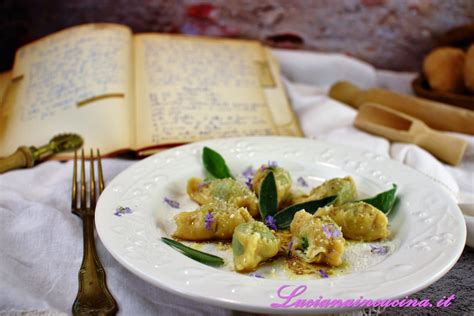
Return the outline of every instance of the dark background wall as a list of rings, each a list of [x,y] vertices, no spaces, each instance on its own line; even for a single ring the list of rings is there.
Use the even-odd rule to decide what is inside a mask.
[[[430,49],[437,38],[451,28],[468,23],[474,23],[474,0],[294,0],[228,0],[195,1],[191,0],[165,1],[159,0],[127,1],[123,0],[75,1],[0,0],[0,71],[11,68],[16,47],[66,27],[87,22],[115,22],[130,25],[135,32],[153,31],[251,38],[258,39],[274,46],[347,53],[367,61],[380,68],[399,70],[417,70],[423,55]]]

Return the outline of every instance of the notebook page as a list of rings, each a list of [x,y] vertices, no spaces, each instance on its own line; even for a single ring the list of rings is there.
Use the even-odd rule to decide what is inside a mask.
[[[85,139],[85,147],[100,148],[105,153],[130,147],[131,135],[130,117],[133,113],[133,97],[130,93],[133,86],[131,31],[127,27],[111,24],[89,24],[64,30],[27,45],[17,51],[12,76],[12,80],[0,115],[2,120],[0,127],[0,156],[14,151],[19,145],[42,145],[57,133],[72,132],[80,134]]]
[[[275,134],[276,130],[260,82],[256,64],[265,57],[263,47],[257,42],[157,34],[142,34],[134,37],[137,117],[137,142],[140,147],[187,142],[204,139],[237,136],[266,135]]]
[[[277,128],[279,135],[292,136],[304,136],[304,135],[299,124],[299,120],[293,111],[285,92],[285,88],[280,73],[280,69],[276,60],[272,55],[270,49],[265,48],[265,52],[267,56],[269,68],[273,75],[274,81],[274,87],[265,87],[264,91],[267,102],[273,117],[274,122]]]

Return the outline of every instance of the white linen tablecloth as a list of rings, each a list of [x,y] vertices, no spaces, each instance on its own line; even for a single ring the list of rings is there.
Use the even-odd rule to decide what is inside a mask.
[[[51,160],[34,168],[9,172],[0,176],[0,315],[21,315],[25,312],[36,315],[69,314],[78,288],[77,274],[82,261],[82,221],[70,213],[70,196],[72,169],[72,162],[62,163]],[[454,167],[443,164],[426,151],[414,145],[390,142],[383,138],[368,134],[353,127],[352,122],[356,114],[355,110],[329,98],[325,94],[329,86],[337,80],[352,80],[362,87],[380,86],[403,92],[411,93],[410,82],[414,74],[377,71],[369,65],[344,56],[279,50],[275,50],[274,54],[280,62],[292,104],[299,118],[306,136],[326,141],[365,148],[400,161],[434,178],[461,203],[474,203],[474,136],[460,135],[470,143],[460,166]],[[240,313],[201,304],[176,296],[149,284],[130,273],[111,257],[98,238],[97,251],[106,270],[109,288],[119,303],[120,315],[235,315]],[[103,163],[106,181],[110,180],[123,170],[136,162],[122,159],[105,159]]]

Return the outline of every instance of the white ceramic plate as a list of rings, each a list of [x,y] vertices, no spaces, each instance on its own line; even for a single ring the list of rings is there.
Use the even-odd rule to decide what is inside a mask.
[[[148,282],[175,293],[198,301],[232,309],[272,313],[321,313],[336,312],[333,308],[303,309],[272,309],[269,304],[284,302],[276,293],[282,285],[289,285],[286,291],[299,285],[307,285],[307,291],[297,298],[315,299],[320,296],[331,299],[356,299],[362,296],[367,299],[399,298],[423,289],[443,276],[456,262],[463,250],[466,237],[466,226],[461,212],[449,193],[424,175],[387,158],[367,151],[302,138],[256,137],[214,140],[186,145],[159,153],[135,164],[116,177],[107,187],[100,198],[96,212],[96,225],[98,233],[105,246],[116,259],[128,269]],[[263,279],[207,266],[188,258],[161,242],[159,237],[171,235],[174,215],[178,211],[191,210],[194,206],[186,196],[186,180],[193,176],[204,176],[200,153],[205,145],[214,149],[223,155],[234,174],[240,173],[250,165],[257,167],[270,160],[289,170],[295,180],[302,175],[313,185],[329,178],[351,175],[355,180],[361,196],[370,196],[390,188],[392,183],[397,183],[401,201],[396,212],[390,220],[393,250],[381,260],[364,266],[358,272],[327,278],[285,279],[281,276],[276,279]],[[133,212],[119,217],[113,214],[118,206],[130,207]],[[180,210],[173,209],[163,202],[165,196],[180,202]]]

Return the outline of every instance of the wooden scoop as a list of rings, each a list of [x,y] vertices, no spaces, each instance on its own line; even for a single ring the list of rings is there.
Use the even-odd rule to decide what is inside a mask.
[[[387,90],[379,88],[373,88],[366,90],[362,90],[353,84],[348,82],[341,81],[334,84],[330,89],[329,96],[334,99],[350,105],[355,108],[359,108],[362,104],[369,103],[377,103],[420,119],[430,127],[438,130],[459,132],[474,135],[474,110],[463,109],[445,104],[407,95],[400,94]]]
[[[441,160],[453,165],[457,165],[461,160],[467,145],[467,142],[459,138],[445,134],[430,128],[420,120],[398,111],[375,103],[366,103],[361,106],[354,122],[355,126],[368,132],[388,138],[390,140],[416,144],[425,149]]]

